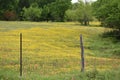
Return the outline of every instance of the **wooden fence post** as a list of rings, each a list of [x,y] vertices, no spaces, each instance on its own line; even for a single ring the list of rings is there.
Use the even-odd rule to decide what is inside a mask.
[[[82,33],[80,36],[80,41],[81,53],[81,72],[84,72],[85,65],[84,64],[84,49],[83,42]]]
[[[20,33],[20,77],[22,77],[22,33]]]

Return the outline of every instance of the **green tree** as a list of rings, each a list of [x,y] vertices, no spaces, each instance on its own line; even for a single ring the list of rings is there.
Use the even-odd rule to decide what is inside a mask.
[[[55,0],[57,1],[53,2],[52,3],[47,5],[47,8],[46,6],[44,10],[46,10],[47,14],[46,13],[46,18],[51,20],[54,21],[64,21],[64,18],[66,10],[70,7],[71,3],[71,0]],[[44,11],[44,13],[45,13],[45,12]]]
[[[28,16],[29,16],[29,19],[32,20],[45,20],[49,21],[47,20],[58,21],[64,21],[64,18],[65,12],[69,7],[71,3],[71,0],[0,0],[0,18],[2,19],[4,15],[5,17],[5,19],[10,20],[7,18],[14,19],[15,17],[15,16],[17,13],[19,20],[22,20],[23,18],[28,20]],[[38,4],[37,5],[37,7],[30,6],[34,3]],[[31,15],[34,14],[33,18]],[[37,15],[40,14],[39,16]],[[29,15],[27,15],[28,13]],[[41,18],[40,16],[41,14]],[[14,17],[12,17],[13,15]],[[31,14],[30,13],[31,11]]]
[[[81,24],[85,25],[89,25],[89,20],[90,22],[93,18],[92,11],[92,7],[90,3],[91,2],[84,3],[84,2],[80,0],[78,3],[76,3],[72,4],[72,8],[66,11],[66,19],[72,21],[79,21]]]
[[[23,16],[25,20],[36,21],[38,21],[41,16],[42,9],[38,7],[37,3],[33,3],[29,8],[25,8],[24,6],[23,11]]]
[[[18,7],[18,11],[22,11],[23,8],[26,7],[24,8],[29,8],[32,3],[30,0],[19,0]],[[31,2],[31,3],[30,4],[30,2]]]
[[[109,27],[117,29],[120,31],[120,1],[118,0],[108,0],[110,1],[106,0],[99,0],[93,3],[94,13],[96,17],[97,17],[100,22],[101,20],[102,25],[106,27]]]
[[[31,3],[35,2],[39,4],[37,5],[42,8],[45,6],[54,2],[58,0],[31,0]]]
[[[78,16],[76,14],[77,10],[68,9],[65,14],[65,19],[68,21],[77,21]]]
[[[6,12],[12,14],[16,12],[17,7],[18,3],[18,0],[0,0],[0,19],[7,19],[4,17],[6,17],[5,13],[6,15]],[[17,14],[15,14],[15,15],[16,15]],[[8,16],[8,15],[7,14],[7,16]],[[11,17],[12,17],[12,16],[11,15]]]
[[[88,2],[84,3],[84,2],[80,0],[79,3],[79,7],[78,7],[76,15],[78,15],[77,21],[78,20],[81,24],[85,25],[89,25],[89,21],[91,21],[93,17],[92,14],[92,7],[90,2]]]

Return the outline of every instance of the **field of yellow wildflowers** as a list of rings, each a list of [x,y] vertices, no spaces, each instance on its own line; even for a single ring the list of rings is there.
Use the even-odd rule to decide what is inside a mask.
[[[112,43],[112,41],[105,38],[104,39],[100,37],[101,34],[110,29],[105,28],[97,26],[100,24],[97,22],[91,22],[92,26],[82,26],[78,23],[72,22],[66,22],[62,23],[56,22],[55,23],[49,22],[9,22],[0,21],[0,80],[18,80],[19,78],[19,50],[19,43],[20,45],[19,38],[19,34],[22,33],[23,35],[23,80],[78,80],[74,78],[79,74],[81,66],[80,61],[80,44],[79,37],[81,33],[83,36],[85,52],[85,70],[88,71],[94,69],[96,69],[102,71],[113,69],[118,69],[120,63],[120,59],[119,58],[113,59],[117,56],[112,55],[114,51],[111,51],[111,47],[108,46],[108,44],[111,44],[112,48],[115,49],[119,49],[119,43],[116,44]]]

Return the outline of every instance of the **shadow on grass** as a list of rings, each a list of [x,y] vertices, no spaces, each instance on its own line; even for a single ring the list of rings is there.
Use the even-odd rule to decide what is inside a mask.
[[[71,24],[75,26],[80,26],[91,27],[102,27],[99,25],[92,25],[94,24],[90,25],[92,24],[86,25],[79,23],[75,23],[77,24]]]
[[[93,25],[89,25],[89,27],[101,27],[101,25],[97,25],[93,24],[95,25],[91,24]]]
[[[90,23],[89,25],[85,25],[80,23],[77,23],[72,25],[79,26],[92,27],[101,27],[103,25],[95,24]]]
[[[112,38],[113,42],[120,42],[120,31],[118,30],[111,30],[113,31],[104,32],[102,35],[103,38]]]
[[[120,56],[120,51],[119,47],[120,41],[120,31],[118,30],[111,30],[113,31],[109,31],[102,34],[102,38],[106,38],[112,41],[112,43],[110,43],[112,47],[113,45],[114,47],[115,48],[112,48],[111,54],[112,52],[113,56],[117,56],[115,57],[119,56]],[[119,58],[120,58],[120,57],[117,57]],[[115,46],[116,46],[117,47],[115,47]]]

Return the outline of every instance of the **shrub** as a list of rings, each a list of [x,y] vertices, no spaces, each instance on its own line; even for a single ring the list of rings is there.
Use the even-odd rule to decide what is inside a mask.
[[[37,20],[39,19],[41,15],[42,9],[38,7],[39,6],[35,3],[33,4],[28,8],[25,8],[24,6],[23,11],[23,16],[25,20],[35,21],[39,21]]]
[[[5,20],[10,21],[16,20],[17,18],[15,11],[10,11],[8,10],[4,12],[3,16]]]

